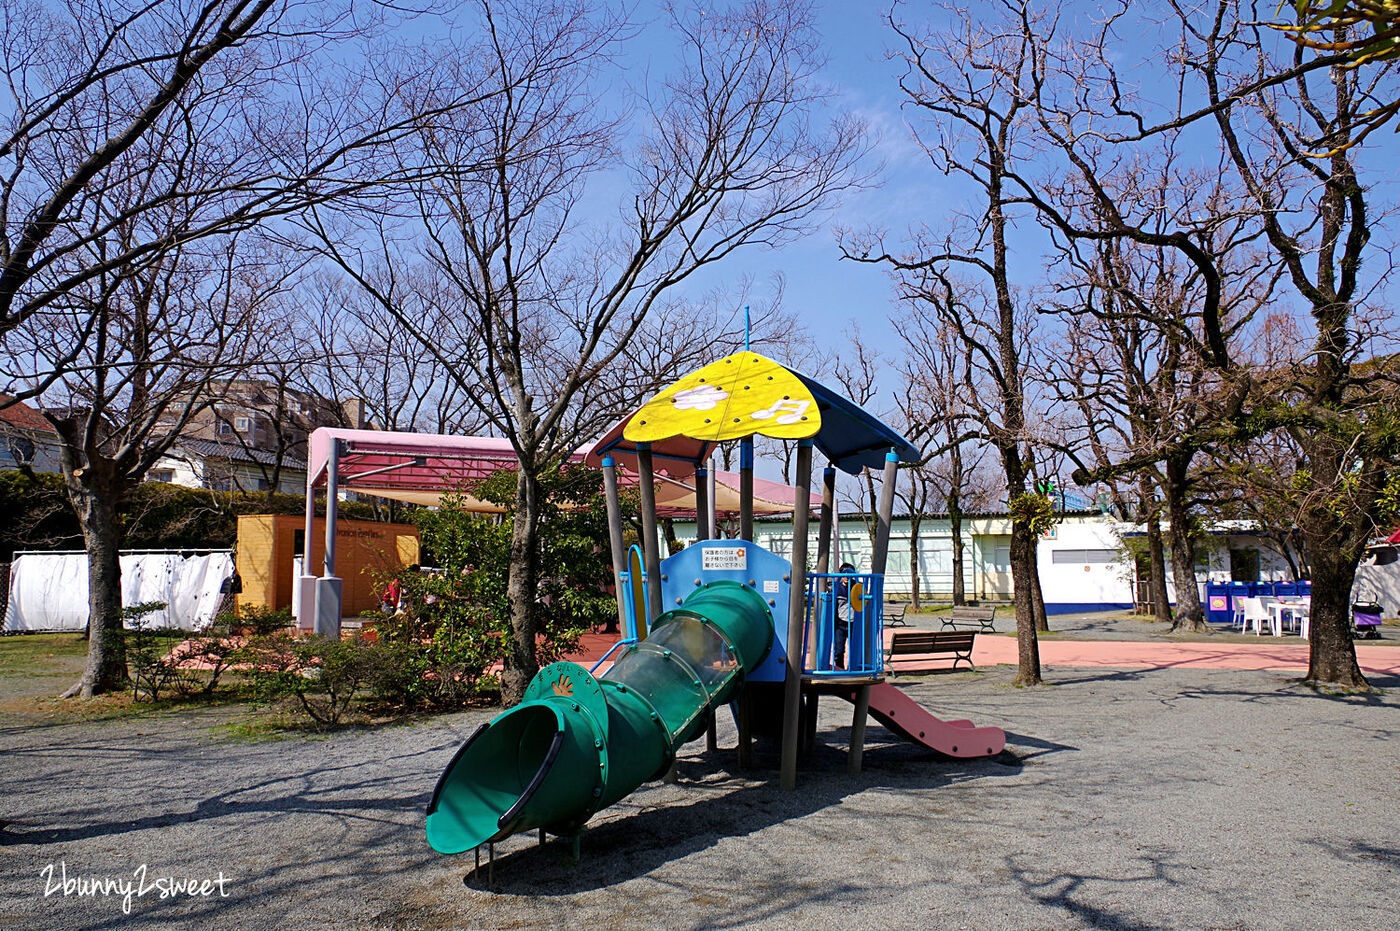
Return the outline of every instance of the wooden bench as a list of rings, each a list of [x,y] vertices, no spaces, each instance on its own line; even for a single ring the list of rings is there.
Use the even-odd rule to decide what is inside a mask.
[[[987,632],[994,632],[994,624],[996,608],[993,604],[983,606],[954,606],[951,614],[942,618],[942,629],[972,629]]]
[[[883,610],[883,624],[888,627],[903,627],[908,626],[905,617],[909,605],[905,603],[885,603]]]
[[[886,652],[886,670],[893,671],[889,665],[895,657],[912,655],[942,657],[953,655],[953,669],[957,669],[960,662],[966,661],[970,668],[974,668],[972,653],[976,631],[910,631],[894,633]]]

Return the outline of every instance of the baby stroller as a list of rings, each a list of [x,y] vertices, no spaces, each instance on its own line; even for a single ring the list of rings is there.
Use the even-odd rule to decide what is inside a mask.
[[[1359,639],[1376,640],[1381,639],[1380,628],[1382,621],[1382,606],[1376,601],[1357,601],[1352,604],[1353,628],[1353,639]]]

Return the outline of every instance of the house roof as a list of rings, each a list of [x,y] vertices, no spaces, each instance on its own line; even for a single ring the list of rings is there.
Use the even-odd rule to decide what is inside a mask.
[[[21,401],[16,401],[11,395],[0,393],[0,421],[13,427],[21,429],[49,433],[56,433],[54,427],[39,410]]]
[[[265,465],[276,465],[278,458],[276,452],[255,448],[250,448],[238,443],[223,443],[201,439],[181,438],[176,445],[190,455],[204,459],[220,459],[239,462],[247,462]],[[282,468],[303,470],[307,467],[303,460],[289,455],[282,455]],[[173,450],[171,455],[179,459],[179,454]]]

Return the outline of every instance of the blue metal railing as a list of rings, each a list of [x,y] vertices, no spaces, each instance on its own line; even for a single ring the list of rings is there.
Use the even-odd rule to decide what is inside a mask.
[[[633,645],[639,642],[638,611],[633,596],[632,574],[630,570],[624,570],[619,573],[619,586],[617,594],[623,606],[625,630],[624,638],[615,643],[590,669],[590,673],[595,673],[613,654],[621,648]],[[642,565],[641,548],[634,544],[629,551],[628,565]],[[648,580],[644,571],[641,574],[641,585],[642,601],[645,609]],[[635,561],[631,552],[635,550]]]
[[[809,573],[803,643],[805,674],[819,676],[880,676],[883,672],[883,575],[871,573]]]

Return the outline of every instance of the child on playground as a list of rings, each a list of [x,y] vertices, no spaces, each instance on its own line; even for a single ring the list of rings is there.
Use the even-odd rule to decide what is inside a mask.
[[[836,609],[833,656],[835,668],[845,670],[845,656],[850,628],[850,580],[843,578],[836,582]],[[855,573],[856,567],[848,562],[843,562],[838,569],[840,573]]]

